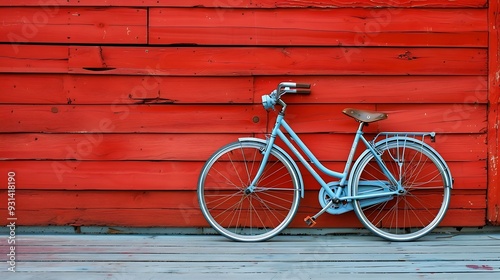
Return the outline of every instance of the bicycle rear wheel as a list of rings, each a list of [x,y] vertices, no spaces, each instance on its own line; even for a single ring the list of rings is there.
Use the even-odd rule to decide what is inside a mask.
[[[376,235],[392,241],[409,241],[417,239],[432,231],[443,218],[448,208],[451,192],[451,177],[446,165],[433,149],[422,142],[407,138],[397,138],[377,145],[376,149],[390,172],[405,190],[401,193],[392,197],[381,197],[381,203],[372,204],[362,200],[353,201],[354,210],[363,225]],[[372,153],[365,153],[356,165],[350,179],[351,183],[351,190],[353,195],[360,195],[375,191],[383,185],[386,190],[396,190],[397,186],[390,182],[375,159]],[[368,187],[374,184],[378,187]]]
[[[261,241],[266,240],[278,234],[290,223],[298,209],[300,198],[300,192],[299,177],[293,165],[287,157],[276,149],[272,149],[263,173],[252,192],[245,192],[255,177],[261,163],[266,144],[256,141],[245,141],[232,143],[220,149],[207,161],[201,172],[198,184],[198,199],[203,215],[212,227],[221,234],[233,240],[240,241]]]

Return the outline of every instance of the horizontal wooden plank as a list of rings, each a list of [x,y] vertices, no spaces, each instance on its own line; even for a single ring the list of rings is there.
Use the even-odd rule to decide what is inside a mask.
[[[381,273],[386,277],[392,277],[410,279],[417,279],[428,276],[434,279],[465,278],[472,277],[483,278],[487,275],[492,275],[490,279],[494,277],[500,262],[489,260],[483,262],[479,260],[446,261],[441,260],[438,264],[425,262],[397,260],[380,262],[372,260],[368,261],[334,261],[328,262],[328,256],[318,258],[324,261],[299,262],[287,261],[283,263],[276,261],[264,261],[266,254],[262,253],[249,263],[233,259],[227,262],[209,262],[199,261],[204,265],[194,266],[192,261],[187,263],[181,262],[159,262],[155,261],[145,262],[116,261],[110,262],[97,262],[91,261],[65,263],[61,262],[29,262],[27,267],[19,270],[20,280],[29,279],[24,276],[40,272],[40,276],[55,277],[59,275],[72,275],[76,277],[84,271],[90,275],[102,278],[110,274],[119,275],[121,279],[136,279],[142,277],[154,277],[161,278],[167,276],[190,280],[208,277],[224,280],[231,279],[238,279],[245,280],[258,278],[265,279],[274,279],[278,277],[290,277],[295,276],[320,278],[329,271],[334,270],[341,274],[347,274],[358,279],[380,279]],[[405,273],[401,271],[420,271],[416,274]],[[316,269],[309,272],[311,265]],[[328,243],[335,243],[334,239]],[[285,240],[280,242],[288,244]],[[68,269],[73,273],[67,273]]]
[[[485,209],[449,209],[439,226],[443,227],[478,226],[483,226],[487,224],[484,220],[485,214]],[[360,222],[357,220],[356,215],[352,212],[351,212],[340,215],[330,215],[326,214],[321,216],[317,221],[316,227],[320,228],[343,227],[362,227]],[[311,211],[299,212],[294,220],[291,222],[290,227],[302,228],[305,227],[303,219],[308,216],[316,214],[320,209],[317,211]],[[482,196],[479,200],[486,199],[486,196]]]
[[[200,258],[199,253],[195,252],[190,253],[186,252],[171,253],[170,251],[166,252],[164,247],[163,252],[151,253],[146,252],[136,253],[124,252],[126,253],[94,253],[92,260],[96,262],[150,262],[153,260],[156,262],[200,262],[201,259],[207,258],[207,256]],[[62,262],[70,259],[75,262],[84,262],[89,260],[88,253],[72,252],[74,253],[45,252],[41,253],[35,252],[23,252],[23,262],[35,262],[39,261],[48,262]],[[372,252],[367,252],[362,256],[356,253],[346,253],[330,252],[321,255],[332,262],[345,262],[349,260],[354,260],[360,262],[373,260],[376,256],[378,261],[392,262],[397,256],[386,254],[379,257],[380,253]],[[220,254],[214,254],[211,259],[212,262],[232,262],[237,259],[240,262],[251,262],[255,260],[257,253],[248,253],[254,250],[245,250],[245,255],[240,252]],[[273,262],[310,262],[317,261],[317,256],[313,254],[297,253],[293,254],[273,254]],[[406,254],[401,253],[399,257],[406,257],[407,261],[416,262],[428,261],[433,258],[439,258],[439,255],[416,254],[409,256]],[[449,256],[449,261],[462,261],[472,253],[462,251],[453,254],[441,252]],[[497,252],[488,253],[484,252],[476,252],[481,254],[486,262],[497,262]]]
[[[99,248],[120,250],[124,248],[140,246],[147,250],[161,249],[167,247],[177,250],[185,249],[190,250],[195,250],[201,245],[209,250],[203,253],[210,255],[211,253],[224,254],[227,248],[230,253],[237,249],[246,248],[250,250],[270,250],[270,252],[286,252],[303,249],[305,253],[329,253],[329,248],[339,249],[343,253],[349,253],[351,248],[346,248],[347,245],[357,249],[364,249],[369,245],[369,250],[378,250],[375,248],[387,248],[387,254],[403,249],[430,255],[437,252],[430,252],[426,245],[432,245],[432,251],[440,250],[442,246],[447,247],[454,251],[460,248],[475,249],[472,247],[493,247],[484,251],[498,250],[498,246],[490,246],[500,237],[498,232],[493,226],[475,231],[470,230],[446,232],[437,232],[427,235],[422,242],[373,242],[379,237],[366,235],[361,232],[344,232],[340,235],[319,234],[301,235],[284,235],[276,236],[276,242],[243,242],[230,242],[222,237],[208,234],[192,235],[183,235],[171,234],[150,236],[146,234],[117,234],[113,235],[99,234],[68,234],[63,237],[58,234],[49,234],[43,235],[34,233],[20,235],[19,239],[23,243],[18,247],[36,247],[53,246],[61,250],[73,247],[90,250]],[[317,252],[315,248],[309,245],[319,245],[324,246],[322,252]],[[179,242],[188,238],[191,242]],[[91,248],[90,243],[98,248]],[[0,246],[6,246],[9,244],[1,244]],[[61,230],[56,228],[54,232]]]
[[[279,47],[245,47],[241,48],[199,47],[153,47],[69,46],[11,45],[0,45],[0,52],[4,54],[0,59],[0,72],[29,73],[64,73],[149,75],[198,76],[298,75],[486,75],[487,53],[486,49],[466,48],[380,48],[318,47],[314,48],[300,47],[283,48]]]
[[[471,31],[482,32],[487,31],[486,10],[482,9],[408,9],[402,10],[380,9],[355,9],[351,8],[321,9],[274,9],[270,10],[260,9],[247,9],[240,11],[233,9],[228,9],[222,16],[217,13],[218,9],[200,8],[196,9],[186,8],[150,8],[150,26],[155,27],[171,27],[188,28],[193,27],[198,28],[202,26],[206,29],[219,27],[251,29],[251,28],[260,29],[266,27],[273,29],[292,29],[301,32],[305,30],[328,31],[334,32],[339,31],[363,31],[360,26],[365,26],[374,21],[378,22],[381,27],[379,32],[448,32]]]
[[[460,190],[470,189],[475,190],[486,189],[487,185],[485,176],[487,172],[486,164],[484,160],[482,161],[459,162],[451,161],[447,161],[448,167],[450,168],[454,182],[453,189]],[[318,182],[310,174],[305,167],[299,164],[299,169],[301,172],[306,190],[318,190],[321,188]],[[340,161],[338,162],[323,162],[327,168],[340,172],[344,170],[345,165],[345,161]],[[338,179],[329,177],[323,174],[322,177],[326,182],[338,182]],[[438,152],[448,152],[442,150]]]
[[[144,76],[82,75],[56,74],[0,74],[0,103],[9,104],[130,104],[145,103],[149,104],[164,103],[245,103],[260,102],[261,95],[270,93],[279,82],[286,81],[304,82],[312,84],[312,93],[308,95],[288,95],[283,98],[288,103],[344,103],[349,104],[372,103],[438,103],[487,104],[487,85],[486,76],[465,76],[461,77],[451,76],[297,76],[292,78],[288,76],[228,77],[177,77],[148,75]],[[101,86],[106,83],[106,90]]]
[[[55,106],[41,105],[20,105],[12,106],[6,105],[0,106],[0,116],[11,120],[0,128],[1,132],[87,132],[100,134],[105,133],[136,132],[173,132],[180,133],[184,132],[211,133],[219,131],[224,131],[236,133],[263,132],[265,128],[266,112],[260,105],[232,105],[228,106],[218,105],[173,105],[169,104],[159,105],[108,105],[104,106],[94,105],[59,105]]]
[[[316,46],[487,46],[487,33],[486,10],[482,9],[400,9],[379,9],[375,10],[363,9],[248,9],[243,11],[235,9],[205,8],[194,9],[190,8],[151,8],[149,14],[150,44],[185,44],[208,45],[266,45],[295,46],[299,45]]]
[[[4,134],[0,143],[0,159],[16,160],[42,159],[47,160],[184,160],[205,161],[211,154],[224,145],[235,141],[242,136],[251,136],[251,134],[208,134],[204,135],[194,134],[39,134],[17,133],[15,134]],[[442,135],[438,134],[436,143],[430,143],[448,161],[483,161],[487,158],[485,138],[485,134],[473,135]],[[300,135],[300,137],[321,161],[342,161],[346,159],[352,143],[353,135],[320,134]],[[284,144],[278,141],[277,145],[285,148]],[[363,150],[361,145],[359,151]]]
[[[445,75],[486,75],[486,50],[470,48],[465,49],[459,48],[352,48],[343,47],[329,48],[301,48],[297,47],[285,48],[254,48],[250,47],[234,48],[206,47],[202,48],[186,47],[155,47],[151,48],[123,47],[81,47],[70,47],[69,64],[69,71],[73,73],[116,74],[146,74],[169,75],[197,75],[202,76],[225,75],[287,75],[291,74],[310,75],[362,74],[393,75],[424,75],[428,74]],[[95,69],[105,69],[108,71],[95,71]],[[0,72],[4,71],[5,67],[0,67]]]
[[[147,264],[145,268],[130,262],[114,262],[113,265],[120,267],[120,271],[126,270],[126,273],[114,272],[113,275],[119,275],[122,280],[134,280],[141,277],[149,277],[153,279],[162,278],[167,274],[171,277],[177,277],[187,280],[191,280],[203,278],[212,273],[217,274],[213,276],[220,280],[229,280],[233,279],[246,280],[250,280],[258,277],[261,279],[272,279],[278,277],[275,275],[289,275],[290,271],[282,271],[278,272],[274,269],[263,271],[256,269],[252,272],[247,268],[239,272],[234,272],[233,268],[246,267],[246,263],[232,261],[217,263],[220,265],[200,268],[196,272],[192,271],[191,262],[183,267],[179,267],[179,263],[175,262],[168,263],[167,266]],[[101,279],[108,276],[111,272],[89,272],[88,270],[101,270],[94,267],[97,266],[102,267],[104,271],[105,266],[91,261],[79,262],[78,266],[68,268],[68,263],[64,262],[28,262],[20,271],[32,273],[17,273],[17,280],[29,280],[30,274],[35,273],[41,278],[61,277],[67,279],[78,277],[82,273],[74,270],[83,269],[87,270],[85,277],[88,279]],[[484,277],[484,272],[458,272],[451,267],[462,267],[466,265],[464,260],[463,262],[455,262],[443,269],[434,269],[440,272],[427,268],[428,272],[424,272],[417,275],[408,274],[403,272],[383,273],[392,277],[410,279],[416,279],[425,275],[432,275],[433,279],[447,280],[451,277],[460,278],[472,277],[477,278]],[[352,268],[347,269],[339,266],[339,269],[335,268],[340,274],[342,269],[348,273],[356,276],[357,279],[376,279],[380,276],[381,272],[370,272],[364,271],[354,272]],[[482,270],[497,265],[497,261],[486,261],[484,265],[470,265],[472,269]],[[315,279],[322,277],[325,273],[322,269],[318,269],[307,273],[307,276]],[[356,262],[357,265],[364,266],[373,262]],[[324,270],[329,271],[334,268],[329,266],[321,265]],[[0,275],[8,275],[9,272],[0,272]],[[50,265],[50,273],[44,269]],[[286,262],[283,266],[289,266],[291,262]],[[410,265],[414,268],[418,269],[418,265]],[[441,270],[447,270],[451,272],[441,272]],[[276,268],[276,263],[272,265]],[[402,267],[400,271],[404,270]],[[233,272],[226,272],[230,270]]]
[[[271,265],[275,268],[268,267],[265,271],[256,268],[250,269],[248,263],[230,261],[232,262],[221,262],[214,266],[204,266],[197,269],[197,271],[193,271],[191,261],[189,264],[181,265],[176,262],[170,262],[167,266],[163,266],[159,263],[147,263],[144,268],[132,262],[115,262],[111,265],[118,267],[113,273],[113,275],[119,275],[122,280],[133,280],[142,277],[149,277],[155,279],[165,277],[165,273],[172,277],[176,277],[188,280],[192,280],[207,277],[210,273],[214,273],[213,277],[222,280],[240,279],[241,280],[250,280],[258,277],[261,279],[271,279],[285,275],[288,277],[292,272],[284,270],[276,271],[277,263]],[[354,271],[353,268],[346,268],[339,265],[338,269],[329,265],[319,264],[320,267],[310,272],[304,272],[307,270],[300,270],[302,274],[315,279],[321,278],[326,272],[334,269],[340,273],[348,273],[356,276],[357,279],[376,279],[382,274],[392,277],[410,279],[419,279],[416,277],[426,277],[422,275],[432,275],[433,279],[447,280],[451,277],[460,278],[472,277],[477,278],[484,277],[484,272],[475,272],[455,271],[455,267],[463,268],[466,264],[466,260],[461,262],[446,263],[448,266],[434,269],[425,268],[426,271],[419,274],[409,274],[401,272],[393,272],[383,273],[379,270],[376,272],[369,272],[360,270]],[[35,273],[42,278],[60,277],[66,279],[78,277],[82,273],[74,270],[86,270],[85,277],[89,279],[101,279],[107,277],[111,272],[98,272],[107,269],[104,265],[90,261],[74,263],[56,262],[42,262],[30,262],[22,269],[18,270],[26,273],[19,273],[16,275],[18,280],[25,280],[30,279],[30,274]],[[476,269],[480,271],[490,267],[497,266],[497,261],[485,261],[483,265],[469,265],[471,270]],[[356,262],[356,265],[363,266],[372,264],[374,262]],[[420,266],[413,262],[410,269],[419,269]],[[290,266],[290,262],[286,262],[282,265],[286,267]],[[0,275],[8,275],[9,272],[0,272]],[[46,271],[45,267],[50,267],[50,272]],[[406,269],[402,267],[398,267],[402,272]],[[242,267],[246,267],[242,270],[237,270]],[[118,271],[127,271],[125,274]],[[449,272],[440,272],[444,270]]]
[[[280,1],[270,0],[249,0],[227,1],[180,0],[130,0],[126,1],[120,0],[108,0],[104,1],[100,0],[33,0],[7,0],[0,3],[0,6],[37,6],[44,5],[54,9],[61,6],[137,6],[141,7],[148,6],[171,7],[213,7],[236,8],[246,8],[250,7],[267,8],[286,7],[293,8],[300,7],[304,8],[311,7],[333,7],[412,7],[443,7],[447,8],[462,7],[471,7],[482,8],[487,6],[487,0],[463,0],[459,1],[437,0],[425,0],[427,1],[415,0],[396,1],[392,0],[380,0],[376,1],[370,0],[319,0],[314,2],[303,0],[284,0]]]
[[[143,76],[113,76],[56,74],[52,75],[42,74],[1,74],[0,79],[0,103],[19,104],[135,104],[180,103],[253,103],[253,79],[249,77],[171,77],[147,75]],[[106,84],[105,90],[102,85]]]
[[[394,278],[417,279],[423,278],[442,279],[495,278],[499,271],[498,267],[500,263],[495,256],[500,251],[495,242],[498,238],[498,232],[481,231],[472,235],[453,230],[449,233],[439,232],[429,234],[417,242],[387,242],[361,229],[357,234],[354,229],[349,234],[319,235],[282,235],[262,243],[248,243],[230,242],[219,235],[142,235],[110,234],[106,235],[72,234],[65,235],[49,234],[23,234],[16,237],[16,259],[21,265],[16,266],[16,279],[24,280],[32,278],[35,273],[41,278],[60,278],[69,279],[85,275],[85,279],[100,279],[114,277],[127,280],[144,277],[158,279],[167,277],[189,280],[207,278],[248,280],[258,278],[263,280],[288,278],[292,275],[297,278],[321,279],[325,274],[333,270],[340,274],[345,274],[357,279],[375,279]],[[7,254],[9,249],[6,243],[1,250]],[[2,271],[0,275],[12,275],[7,271]]]
[[[74,43],[125,44],[147,44],[147,9],[141,8],[111,8],[77,7],[70,8],[64,7],[51,8],[43,7],[17,7],[13,8],[7,7],[1,7],[0,13],[3,23],[0,27],[0,42],[15,44],[20,43]]]
[[[32,211],[39,210],[44,211],[52,209],[120,209],[131,211],[138,209],[167,209],[180,211],[187,210],[197,210],[199,207],[196,191],[154,191],[139,190],[135,191],[53,191],[49,192],[39,191],[19,191],[16,193],[17,209],[25,211]],[[455,189],[452,193],[452,198],[450,202],[450,209],[483,209],[486,207],[485,194],[485,190],[463,191]],[[319,211],[321,208],[317,199],[317,191],[307,191],[304,199],[300,200],[303,211]]]
[[[353,107],[361,109],[384,112],[388,114],[388,119],[383,121],[374,123],[366,128],[365,132],[394,131],[408,131],[411,124],[411,131],[435,131],[441,133],[458,133],[462,132],[469,133],[477,133],[486,131],[486,108],[481,105],[455,104],[443,105],[434,104],[404,105],[387,104],[378,105],[360,104]],[[286,119],[296,132],[308,133],[339,132],[352,131],[355,124],[354,119],[348,118],[341,111],[347,106],[343,105],[326,104],[322,105],[302,105],[288,106]],[[270,122],[274,122],[274,116],[270,118]]]
[[[455,104],[439,110],[439,105],[429,105],[425,106],[411,105],[407,107],[402,107],[396,108],[392,105],[384,105],[377,106],[377,110],[388,113],[390,120],[379,123],[380,131],[407,131],[410,125],[412,130],[434,131],[440,133],[445,133],[466,131],[487,132],[486,121],[486,108],[480,105],[466,104]]]
[[[272,112],[268,115],[261,105],[179,105],[165,104],[147,105],[0,105],[0,116],[4,121],[0,128],[0,132],[19,133],[37,132],[66,133],[165,133],[263,133],[274,124],[276,113]],[[356,107],[360,109],[377,110],[390,114],[388,120],[376,123],[367,127],[366,132],[389,131],[408,131],[408,124],[412,125],[412,131],[435,131],[441,133],[483,133],[486,129],[486,105],[454,104],[376,105],[364,104]],[[337,132],[342,133],[355,131],[355,122],[340,112],[347,106],[334,104],[320,104],[316,105],[291,105],[287,111],[287,122],[299,133]]]
[[[318,260],[318,256],[329,256],[332,262],[337,262],[348,261],[366,261],[370,260],[385,261],[394,261],[403,258],[409,261],[426,261],[431,262],[439,260],[455,261],[462,259],[470,259],[470,254],[479,254],[486,260],[496,260],[494,253],[498,254],[498,246],[491,246],[499,234],[492,232],[478,232],[471,234],[459,234],[434,232],[427,236],[420,242],[399,243],[379,242],[378,237],[361,234],[346,234],[330,236],[312,234],[307,236],[287,235],[276,236],[275,242],[253,243],[243,243],[227,242],[218,236],[198,235],[160,235],[156,236],[138,235],[42,235],[38,237],[24,234],[19,237],[20,244],[16,251],[22,255],[31,254],[25,258],[25,262],[36,261],[42,261],[43,256],[54,257],[68,256],[67,261],[83,261],[84,253],[88,255],[86,260],[94,259],[94,254],[107,255],[111,260],[124,258],[120,254],[124,255],[128,258],[150,256],[149,261],[162,261],[151,254],[160,254],[166,258],[177,256],[181,258],[190,257],[179,261],[191,262],[200,261],[205,258],[218,262],[238,254],[243,258],[268,256],[264,262],[272,262],[280,260],[284,262],[293,261],[313,262]],[[240,252],[246,252],[249,256],[242,256]],[[141,240],[141,237],[153,240]],[[100,256],[96,261],[103,261]],[[178,241],[189,240],[189,243]],[[72,255],[79,259],[71,259]],[[322,249],[317,248],[321,243]],[[53,237],[59,237],[58,241]],[[230,262],[229,258],[224,261]]]
[[[196,209],[191,210],[183,209],[133,209],[129,210],[120,208],[118,209],[71,209],[21,210],[16,211],[17,220],[16,225],[21,226],[72,225],[70,226],[117,226],[140,227],[208,227],[208,223],[205,220],[200,210]],[[440,226],[458,227],[471,226],[485,226],[484,218],[485,214],[485,209],[449,209]],[[362,227],[360,223],[353,212],[349,212],[342,215],[324,215],[319,218],[317,222],[316,228],[325,228]],[[291,223],[289,228],[304,228],[306,226],[303,220],[305,217],[315,213],[312,208],[304,211],[299,210],[295,218]],[[7,214],[1,213],[0,218],[5,221]]]
[[[41,45],[31,46],[12,44],[0,44],[0,53],[2,54],[0,57],[0,72],[19,72],[17,73],[42,72],[59,73],[68,71],[68,46],[61,46]]]
[[[183,160],[173,161],[63,161],[9,161],[0,166],[0,170],[7,181],[7,174],[12,171],[16,173],[17,190],[37,190],[41,191],[68,190],[74,191],[81,190],[101,190],[124,191],[129,190],[152,191],[150,190],[165,191],[183,190],[196,191],[199,174],[204,164],[204,160],[192,161]],[[454,190],[486,190],[486,161],[469,161],[465,162],[447,161],[454,180]],[[304,180],[306,190],[318,191],[320,186],[304,167],[300,166],[301,173]],[[344,169],[344,162],[338,161],[336,162],[325,162],[326,167],[340,171]],[[334,181],[338,179],[323,177],[327,181]],[[200,159],[207,153],[200,152]]]
[[[60,167],[62,172],[75,167],[79,163],[72,160],[174,160],[199,160],[204,161],[221,146],[234,141],[245,134],[224,135],[210,134],[205,135],[191,134],[133,134],[127,135],[111,134],[7,134],[2,137],[0,153],[2,159],[58,159],[71,160],[62,166],[58,165],[53,168]]]
[[[206,222],[201,214],[200,210],[185,210],[181,211],[177,210],[141,209],[137,209],[129,211],[118,209],[51,209],[43,211],[31,211],[17,210],[16,213],[17,218],[16,225],[21,226],[36,226],[59,225],[70,225],[74,226],[95,225],[150,227],[177,227],[181,225],[184,227],[190,227],[205,226]],[[0,217],[6,219],[2,213]]]
[[[249,280],[258,278],[263,280],[293,278],[300,279],[321,279],[332,271],[362,280],[393,279],[417,279],[428,278],[445,280],[452,279],[495,279],[500,271],[498,257],[500,250],[496,243],[499,238],[498,231],[492,228],[469,233],[452,229],[441,229],[424,237],[417,242],[387,242],[363,230],[356,229],[319,231],[319,235],[300,229],[301,235],[279,235],[268,242],[256,243],[231,242],[218,235],[108,234],[19,234],[16,238],[16,279],[23,280],[32,279],[35,273],[40,279],[71,279],[83,276],[87,279],[103,279],[112,277],[128,280],[141,278],[154,279],[166,278],[191,280],[207,278]],[[0,252],[9,253],[9,244],[1,244]],[[0,276],[6,278],[11,277],[12,273],[6,270],[0,272]],[[123,232],[128,230],[118,231],[108,227],[110,233]],[[329,236],[326,232],[335,233]]]
[[[70,235],[44,235],[32,236],[25,234],[19,237],[20,243],[16,251],[23,255],[33,254],[24,261],[38,260],[46,254],[69,255],[77,253],[82,254],[127,254],[140,248],[136,255],[160,254],[181,256],[181,254],[191,255],[197,253],[205,257],[241,254],[243,251],[250,255],[261,255],[263,250],[280,258],[284,255],[297,254],[291,258],[299,260],[301,256],[307,256],[319,254],[330,255],[336,254],[335,258],[341,258],[343,254],[349,259],[360,260],[366,257],[370,258],[379,257],[384,260],[391,258],[399,258],[403,256],[431,261],[445,253],[449,259],[464,258],[469,258],[471,254],[479,254],[484,253],[486,259],[494,258],[498,250],[497,246],[490,246],[496,238],[497,234],[493,232],[484,232],[478,231],[471,234],[461,234],[433,232],[416,245],[417,242],[407,243],[396,243],[374,242],[378,237],[359,234],[346,233],[332,236],[311,234],[306,236],[302,235],[284,235],[276,236],[274,240],[287,242],[244,243],[224,242],[221,237],[206,235],[158,235],[153,238],[146,235],[134,235],[130,234],[114,235]],[[315,245],[324,245],[324,252],[320,253]],[[139,239],[140,237],[149,238],[154,242]],[[177,241],[190,240],[189,244]],[[408,251],[412,251],[413,255],[408,255]],[[431,243],[435,248],[427,246]],[[333,254],[329,249],[336,250]],[[200,251],[200,246],[206,250]],[[59,237],[58,241],[53,237]],[[442,250],[444,246],[447,250]],[[383,248],[383,253],[379,250]]]
[[[16,172],[17,190],[43,190],[47,195],[57,190],[66,190],[70,191],[81,190],[87,191],[92,190],[135,191],[149,191],[153,190],[162,191],[188,190],[192,191],[196,190],[198,177],[203,166],[203,161],[192,162],[184,161],[80,161],[11,161],[0,166],[0,170],[6,174],[11,171]]]
[[[269,91],[282,81],[292,81],[312,84],[310,95],[287,95],[282,99],[288,103],[351,103],[355,104],[370,103],[448,103],[471,104],[487,104],[487,85],[486,76],[464,76],[460,77],[452,76],[296,76],[292,77],[282,76],[257,76],[255,80],[255,99]]]
[[[486,134],[453,134],[449,135],[437,133],[434,143],[428,137],[424,138],[425,142],[435,149],[448,161],[484,161],[486,157]],[[299,134],[299,136],[317,158],[322,161],[343,161],[347,158],[354,138],[354,134],[325,134]],[[290,154],[293,154],[280,139],[276,139],[276,144],[281,147]],[[356,155],[360,154],[365,148],[360,142]],[[376,136],[370,133],[366,133],[364,138],[371,140]],[[385,139],[384,135],[375,140],[378,141]],[[264,139],[264,135],[257,136]],[[460,154],[455,151],[461,151]]]
[[[87,226],[94,225],[117,226],[161,226],[168,227],[203,226],[207,225],[200,211],[195,192],[141,192],[99,192],[97,198],[95,192],[42,192],[29,192],[23,196],[23,191],[16,194],[17,199],[16,216],[18,220],[18,225],[39,225],[43,224]],[[478,215],[484,214],[485,195],[483,190],[481,193],[461,195],[457,194],[453,196],[452,202],[443,222],[442,226],[477,226]],[[323,215],[318,221],[318,228],[331,227],[361,227],[353,212],[340,215]],[[300,207],[296,217],[290,227],[304,227],[303,217],[315,213],[320,210],[315,193],[308,192]],[[7,213],[2,213],[0,218],[6,218]],[[459,215],[468,215],[466,219]],[[54,203],[47,204],[48,199]],[[40,214],[32,215],[35,211]]]

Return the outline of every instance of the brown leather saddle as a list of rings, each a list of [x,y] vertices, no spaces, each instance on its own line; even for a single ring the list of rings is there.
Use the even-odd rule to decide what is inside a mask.
[[[362,110],[351,108],[347,108],[342,111],[342,112],[348,116],[353,118],[360,122],[367,123],[375,122],[378,121],[386,119],[389,116],[385,113],[378,112],[372,111]]]

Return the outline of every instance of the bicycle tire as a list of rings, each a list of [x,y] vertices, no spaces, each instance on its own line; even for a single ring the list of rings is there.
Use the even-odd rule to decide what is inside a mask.
[[[374,204],[361,200],[353,200],[353,205],[355,213],[363,225],[373,233],[385,239],[392,241],[411,241],[422,237],[432,231],[442,220],[448,208],[451,194],[452,180],[449,170],[446,164],[435,150],[423,142],[410,138],[403,137],[391,139],[380,144],[377,144],[375,148],[394,177],[404,188],[404,193],[388,197],[378,198],[382,202]],[[366,185],[377,185],[372,182],[379,182],[379,186],[384,184],[393,191],[395,187],[390,181],[376,162],[371,152],[367,152],[362,155],[355,165],[354,170],[349,181],[351,182],[351,191],[353,195],[360,195],[369,191],[377,191],[372,187],[366,187]]]
[[[256,141],[239,141],[224,146],[208,159],[200,174],[197,191],[200,208],[207,222],[220,234],[230,239],[238,241],[263,241],[269,239],[278,234],[290,223],[297,212],[300,200],[300,178],[292,163],[286,155],[276,149],[272,149],[263,174],[260,178],[254,191],[248,194],[244,192],[255,177],[263,156],[263,152],[266,148],[266,144]]]

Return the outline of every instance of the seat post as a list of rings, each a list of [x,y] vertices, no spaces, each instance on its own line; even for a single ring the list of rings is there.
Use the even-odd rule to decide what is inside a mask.
[[[358,129],[358,131],[362,132],[363,131],[363,127],[367,124],[364,122],[360,122]]]

